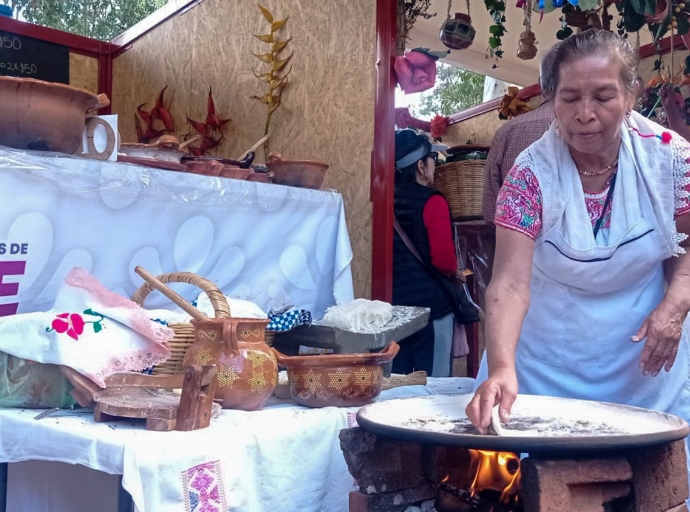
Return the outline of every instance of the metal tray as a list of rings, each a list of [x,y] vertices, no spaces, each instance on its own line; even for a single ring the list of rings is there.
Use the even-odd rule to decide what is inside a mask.
[[[472,426],[464,411],[473,394],[458,395],[435,395],[377,402],[361,408],[357,414],[357,422],[363,429],[386,437],[426,444],[444,445],[469,448],[530,453],[547,452],[577,453],[635,448],[667,443],[685,438],[689,431],[688,423],[674,415],[629,406],[600,402],[539,396],[519,395],[513,407],[510,422],[502,426],[503,433],[500,437],[494,434],[482,435]]]

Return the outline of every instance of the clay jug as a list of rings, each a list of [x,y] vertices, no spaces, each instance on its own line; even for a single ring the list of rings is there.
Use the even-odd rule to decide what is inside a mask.
[[[264,319],[236,318],[218,318],[206,320],[191,320],[195,330],[195,343],[187,350],[182,366],[216,364],[218,368],[216,379],[217,383],[215,397],[222,407],[228,409],[255,410],[261,408],[273,392],[277,384],[278,370],[276,359],[272,351],[265,342],[265,329],[269,321]]]

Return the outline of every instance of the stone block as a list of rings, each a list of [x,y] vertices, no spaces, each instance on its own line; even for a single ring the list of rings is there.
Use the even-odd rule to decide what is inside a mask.
[[[414,488],[392,492],[373,494],[367,494],[360,491],[352,491],[349,495],[349,512],[403,512],[412,506],[416,506],[422,509],[422,504],[428,500],[432,500],[435,496],[436,486],[428,483],[424,483]]]
[[[357,480],[361,492],[368,494],[384,493],[388,492],[414,488],[422,484],[421,467],[421,446],[415,443],[411,443],[382,438],[356,427],[342,430],[339,435],[342,450],[351,475]]]
[[[635,496],[636,512],[665,512],[670,509],[684,504],[689,495],[685,443],[682,439],[672,443],[635,450],[627,457],[633,470],[633,488]]]
[[[521,484],[521,493],[525,512],[605,512],[605,503],[630,494],[631,488],[632,470],[628,461],[622,458],[578,460],[545,460],[529,457],[522,461],[521,468],[522,475]]]

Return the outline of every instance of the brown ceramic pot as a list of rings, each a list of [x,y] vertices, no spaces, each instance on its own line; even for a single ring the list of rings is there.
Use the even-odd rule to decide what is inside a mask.
[[[269,170],[274,173],[273,183],[278,184],[304,188],[319,189],[323,182],[329,165],[323,162],[303,160],[284,160],[282,156],[278,153],[270,153],[269,160],[266,164]]]
[[[234,166],[224,165],[220,172],[220,176],[222,177],[234,179],[245,180],[252,173],[252,169],[244,169]]]
[[[248,175],[246,179],[249,181],[261,182],[266,183],[272,183],[274,174],[273,172],[261,172],[261,173],[253,171],[252,173]]]
[[[86,113],[99,107],[99,97],[91,92],[66,85],[25,78],[16,78],[0,76],[0,145],[21,149],[51,151],[73,154],[81,149]]]
[[[291,396],[296,403],[310,407],[339,406],[347,407],[364,405],[370,402],[380,394],[383,377],[383,366],[397,355],[400,346],[395,342],[391,342],[384,350],[378,353],[309,355],[305,356],[286,356],[273,349],[279,364],[287,368]]]
[[[189,169],[193,173],[202,175],[218,177],[223,169],[223,164],[216,160],[189,160],[183,159],[182,161]]]
[[[214,364],[218,366],[215,399],[219,401],[222,407],[228,409],[255,410],[261,408],[273,392],[277,384],[278,372],[275,356],[265,342],[265,329],[269,321],[264,319],[225,318],[200,321],[192,320],[195,331],[195,343],[187,350],[182,366]]]

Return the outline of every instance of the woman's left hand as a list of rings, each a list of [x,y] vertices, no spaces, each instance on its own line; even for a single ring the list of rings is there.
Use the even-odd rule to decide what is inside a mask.
[[[639,365],[644,375],[657,376],[663,367],[668,373],[674,363],[677,355],[685,315],[667,306],[662,302],[646,319],[638,331],[632,338],[633,343],[646,339],[644,347],[640,357]]]

